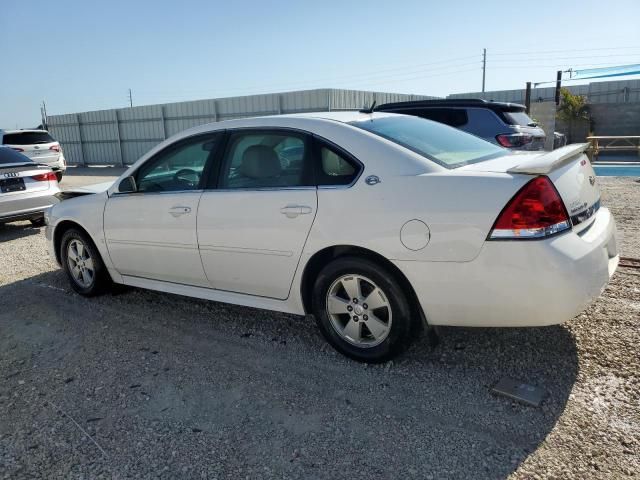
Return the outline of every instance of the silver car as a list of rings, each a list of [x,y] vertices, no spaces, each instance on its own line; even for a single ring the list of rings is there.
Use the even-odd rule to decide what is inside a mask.
[[[58,197],[60,192],[56,175],[49,166],[36,163],[24,155],[12,149],[0,146],[0,224],[20,220],[30,220],[34,226],[44,226],[44,211],[51,206],[59,201]]]

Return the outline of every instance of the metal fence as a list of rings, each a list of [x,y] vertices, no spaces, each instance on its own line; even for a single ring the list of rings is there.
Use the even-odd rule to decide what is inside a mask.
[[[611,103],[635,103],[640,102],[640,80],[626,80],[622,81],[595,82],[585,85],[563,85],[574,94],[586,95],[590,104]],[[521,89],[481,92],[475,92],[451,94],[446,98],[478,98],[489,100],[518,103],[525,104],[525,88]],[[555,86],[541,88],[532,88],[531,97],[531,102],[555,101]]]
[[[425,96],[351,90],[318,89],[313,90],[194,101],[48,116],[48,127],[55,138],[62,144],[67,162],[78,165],[92,165],[107,164],[126,165],[134,163],[138,158],[164,139],[193,126],[235,118],[276,114],[339,110],[351,110],[370,105],[375,101],[381,103],[436,98]]]

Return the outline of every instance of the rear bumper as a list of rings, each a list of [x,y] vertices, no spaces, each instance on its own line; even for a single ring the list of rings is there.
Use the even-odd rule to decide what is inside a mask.
[[[54,195],[60,190],[56,189],[50,189],[39,195],[34,194],[30,194],[22,196],[15,195],[9,199],[0,199],[0,223],[3,223],[40,217],[47,208],[59,202],[59,199]]]
[[[66,171],[66,163],[64,158],[61,154],[59,158],[57,161],[51,162],[42,162],[44,163],[48,166],[54,171],[58,171],[62,172]]]
[[[615,222],[608,209],[600,208],[591,226],[579,234],[571,232],[541,241],[486,241],[477,258],[469,262],[394,262],[405,274],[413,286],[429,323],[435,325],[491,327],[508,327],[541,326],[561,323],[574,317],[586,308],[603,291],[618,264]]]

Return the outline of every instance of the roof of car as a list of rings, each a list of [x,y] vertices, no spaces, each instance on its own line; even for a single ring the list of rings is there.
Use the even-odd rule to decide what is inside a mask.
[[[24,129],[6,130],[0,129],[0,133],[5,134],[27,133],[37,133],[44,132],[48,133],[48,131],[43,129]]]
[[[406,109],[430,107],[467,107],[486,108],[494,110],[510,111],[511,110],[524,110],[526,106],[515,103],[499,102],[473,98],[463,99],[418,100],[414,101],[398,102],[385,104],[375,107],[375,111],[392,111],[398,109]]]
[[[278,115],[275,117],[305,118],[316,119],[332,120],[344,123],[374,118],[381,118],[398,114],[382,112],[366,113],[356,110],[350,110],[348,111],[331,111],[309,112],[293,114]]]

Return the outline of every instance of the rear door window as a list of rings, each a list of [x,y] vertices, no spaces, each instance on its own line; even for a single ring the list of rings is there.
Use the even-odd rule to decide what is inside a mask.
[[[294,132],[273,130],[265,131],[248,130],[235,132],[230,135],[227,148],[223,160],[223,168],[221,176],[220,187],[224,189],[251,189],[313,186],[313,171],[309,146],[310,141],[306,135]]]
[[[18,132],[16,133],[8,133],[3,136],[3,144],[8,145],[24,145],[43,144],[55,142],[54,138],[50,136],[48,132]]]

